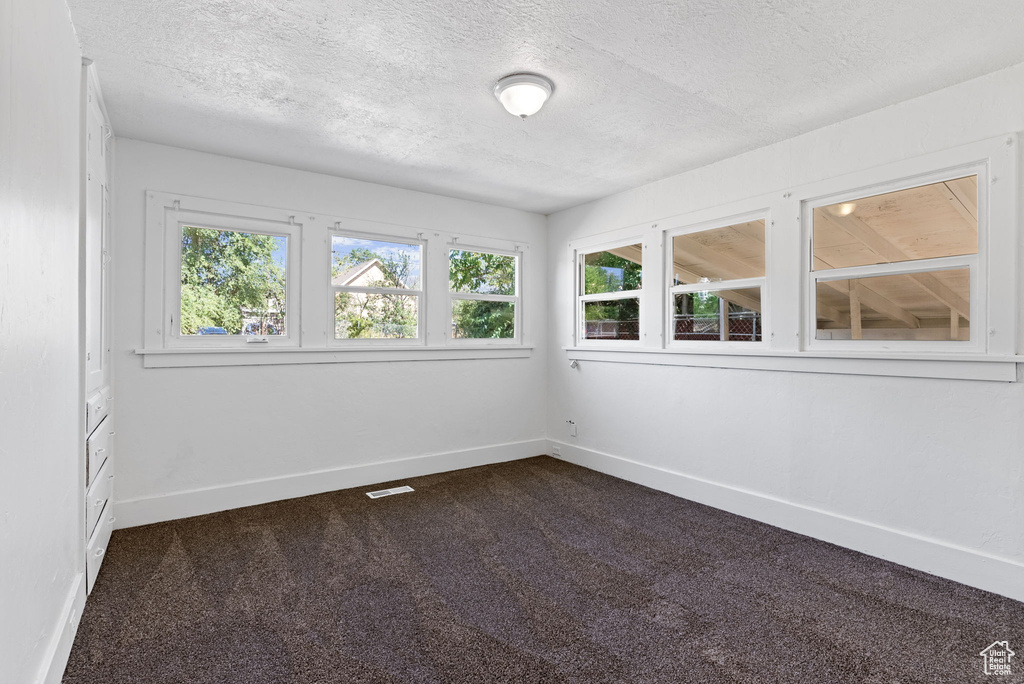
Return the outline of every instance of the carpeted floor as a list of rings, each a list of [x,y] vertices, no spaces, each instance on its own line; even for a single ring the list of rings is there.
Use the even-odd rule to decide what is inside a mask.
[[[116,532],[96,587],[87,605],[64,680],[68,684],[118,684],[494,682],[837,683],[1024,682],[1023,654],[1012,677],[985,677],[979,651],[999,639],[1024,654],[1024,604],[664,494],[546,457],[406,480],[417,492],[370,501],[365,487]]]

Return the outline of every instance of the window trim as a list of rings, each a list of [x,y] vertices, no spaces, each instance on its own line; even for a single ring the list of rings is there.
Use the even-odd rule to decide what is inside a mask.
[[[989,213],[981,209],[989,206],[988,164],[976,161],[891,180],[881,180],[855,189],[802,201],[803,237],[807,246],[805,263],[807,287],[805,294],[803,348],[809,351],[833,349],[848,351],[875,351],[977,353],[985,353],[984,331],[987,324],[987,312],[982,303],[987,301],[987,274],[983,257],[988,245]],[[852,202],[879,195],[917,188],[945,181],[975,175],[978,180],[978,250],[973,254],[880,263],[849,267],[814,270],[814,210],[820,207],[848,201]],[[968,298],[970,310],[969,325],[969,340],[833,340],[817,338],[817,283],[848,279],[933,272],[969,268],[970,288]]]
[[[663,238],[666,297],[664,314],[665,325],[664,340],[667,349],[719,351],[736,348],[738,344],[745,349],[768,348],[771,338],[770,258],[772,223],[770,209],[765,208],[664,230]],[[760,277],[742,278],[683,285],[671,285],[674,274],[674,238],[727,227],[742,223],[760,220],[764,222],[765,274]],[[762,309],[761,313],[762,341],[721,340],[717,341],[685,340],[676,340],[674,326],[674,295],[705,291],[711,292],[732,289],[748,289],[754,287],[760,287]]]
[[[302,300],[301,271],[302,225],[295,222],[295,214],[257,208],[243,215],[224,211],[223,203],[199,198],[188,198],[188,204],[183,206],[184,197],[162,193],[164,200],[151,203],[161,205],[148,207],[150,222],[156,219],[157,231],[150,225],[146,244],[160,244],[159,264],[154,271],[151,266],[158,260],[146,250],[146,293],[147,347],[163,348],[240,349],[295,348],[301,345]],[[289,238],[286,268],[286,335],[261,337],[239,335],[225,335],[193,336],[180,334],[181,291],[181,229],[186,226],[269,235]],[[156,193],[146,193],[151,200],[157,200]]]
[[[327,242],[327,276],[328,302],[327,346],[339,348],[358,346],[390,346],[417,347],[426,345],[428,303],[426,277],[429,259],[428,241],[419,233],[416,238],[405,237],[397,235],[351,230],[334,227],[329,232]],[[416,290],[405,290],[398,288],[376,288],[345,286],[335,286],[331,283],[333,264],[333,237],[344,237],[394,243],[420,247],[420,288]],[[335,295],[339,292],[351,292],[371,294],[403,294],[417,296],[417,336],[413,338],[335,338]]]
[[[1018,355],[1024,335],[1024,317],[1018,311],[1024,303],[1016,268],[1022,243],[1018,212],[1018,133],[1011,133],[749,198],[571,241],[567,247],[573,264],[573,346],[563,347],[570,359],[706,367],[870,375],[1011,381],[1017,380],[1017,363],[1024,363],[1024,355]],[[824,277],[840,276],[839,270],[811,272],[813,223],[809,219],[813,207],[984,172],[984,182],[979,174],[979,254],[942,258],[932,264],[951,268],[956,259],[977,260],[972,271],[971,317],[978,320],[979,332],[971,331],[971,342],[910,341],[911,345],[893,345],[886,341],[859,341],[852,347],[835,340],[814,341],[833,344],[811,344],[816,328],[812,285]],[[694,343],[670,344],[669,290],[670,238],[679,231],[727,224],[736,216],[760,211],[766,214],[766,268],[765,315],[770,317],[761,345],[715,342],[717,349]],[[650,273],[663,285],[641,298],[642,344],[587,344],[580,340],[579,252],[642,241],[662,251],[658,259],[644,258],[644,282],[651,283]],[[927,260],[912,260],[885,268],[924,270]],[[648,313],[662,312],[653,322]]]
[[[573,253],[574,307],[574,336],[577,346],[584,348],[628,349],[642,346],[645,339],[645,294],[650,291],[647,259],[648,244],[642,234],[635,234],[613,239],[603,236],[599,242],[583,241],[569,246]],[[587,255],[640,244],[641,252],[641,289],[623,290],[611,292],[584,294],[585,270],[585,259]],[[584,303],[594,301],[613,301],[621,299],[638,299],[638,340],[619,340],[587,339],[585,331]]]
[[[521,345],[523,340],[522,295],[523,252],[515,246],[511,250],[491,247],[484,247],[477,244],[463,243],[456,239],[445,244],[445,272],[447,285],[446,310],[446,326],[444,330],[444,337],[447,345],[454,347],[477,346],[512,346]],[[483,253],[515,257],[515,295],[504,295],[477,293],[460,293],[451,291],[450,276],[450,260],[452,251]],[[514,306],[514,336],[510,338],[456,338],[451,334],[454,323],[454,300],[466,300],[512,302]]]
[[[176,193],[146,190],[144,264],[143,347],[135,349],[145,368],[193,367],[516,358],[531,357],[534,349],[526,325],[524,277],[530,243],[488,236],[477,236],[432,229],[197,197]],[[168,265],[179,256],[167,234],[176,234],[175,217],[182,212],[215,217],[197,223],[231,229],[233,224],[251,232],[255,224],[274,225],[294,232],[296,238],[289,242],[288,269],[288,328],[290,343],[223,343],[191,344],[196,336],[187,336],[180,346],[167,343],[168,281],[180,283],[180,263]],[[330,271],[332,234],[422,245],[420,335],[413,345],[389,340],[339,340],[332,344],[334,312]],[[462,248],[517,255],[517,338],[497,341],[472,340],[451,344],[445,331],[445,298],[439,294],[448,288],[448,264],[445,255],[449,242]]]

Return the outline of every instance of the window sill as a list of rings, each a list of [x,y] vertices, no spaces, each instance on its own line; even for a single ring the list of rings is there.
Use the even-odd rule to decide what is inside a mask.
[[[906,355],[873,353],[861,354],[829,352],[790,352],[760,349],[722,352],[704,350],[624,349],[565,347],[569,360],[659,365],[835,374],[971,380],[1006,382],[1017,382],[1017,363],[1024,363],[1024,356],[997,356],[934,354],[918,354]]]
[[[247,349],[243,348],[191,349],[138,349],[134,352],[143,357],[143,368],[176,368],[187,367],[277,365],[374,362],[428,361],[450,360],[527,358],[532,355],[533,347],[521,346],[482,345],[478,346],[427,347],[390,347],[312,348]]]

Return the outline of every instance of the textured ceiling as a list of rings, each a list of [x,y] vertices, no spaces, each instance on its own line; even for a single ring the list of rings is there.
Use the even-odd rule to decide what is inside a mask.
[[[67,0],[86,56],[94,58],[117,135],[547,213],[652,181],[1024,61],[1024,4],[1019,0],[674,0],[568,2],[553,0],[159,0]],[[490,92],[496,79],[515,71],[538,71],[555,81],[556,93],[540,113],[524,122],[506,113]]]

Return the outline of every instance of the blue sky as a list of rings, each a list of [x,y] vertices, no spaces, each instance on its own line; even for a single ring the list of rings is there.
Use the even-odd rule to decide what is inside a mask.
[[[344,258],[353,250],[359,248],[370,250],[385,259],[397,259],[403,253],[408,254],[410,265],[409,281],[406,286],[415,286],[420,282],[421,264],[421,249],[420,245],[414,245],[341,236],[334,236],[332,242],[332,254],[335,259]]]
[[[275,236],[274,238],[276,246],[272,256],[274,262],[284,269],[287,267],[287,238],[283,236]]]

